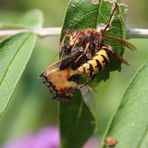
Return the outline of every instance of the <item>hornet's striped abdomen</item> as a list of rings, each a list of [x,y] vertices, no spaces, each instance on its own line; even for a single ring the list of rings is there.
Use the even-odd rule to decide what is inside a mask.
[[[83,64],[79,67],[77,69],[78,72],[85,74],[88,76],[93,76],[99,73],[109,62],[111,58],[114,53],[111,47],[112,46],[102,46],[102,48],[97,52],[96,53],[94,57],[86,62],[86,63]]]

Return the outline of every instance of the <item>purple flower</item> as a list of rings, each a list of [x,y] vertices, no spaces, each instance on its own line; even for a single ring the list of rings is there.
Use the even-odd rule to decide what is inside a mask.
[[[94,136],[93,136],[89,139],[88,140],[84,145],[83,148],[99,148],[98,143],[99,145],[98,141],[98,137]]]
[[[28,135],[27,135],[24,137],[23,138],[8,142],[8,143],[3,146],[3,148],[60,148],[60,138],[59,129],[55,127],[48,127],[50,128],[45,128],[41,130],[36,133]],[[88,140],[83,147],[84,148],[98,148],[98,138],[94,136]]]
[[[21,140],[17,139],[16,141],[9,142],[2,147],[5,148],[59,148],[60,146],[59,147],[60,142],[59,131],[56,127],[51,127],[49,128],[45,128],[38,132],[30,135],[27,135],[26,137],[19,139]]]

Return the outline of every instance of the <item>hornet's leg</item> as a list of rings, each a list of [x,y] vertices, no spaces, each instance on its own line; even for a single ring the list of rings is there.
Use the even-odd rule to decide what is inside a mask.
[[[103,37],[106,31],[111,25],[112,18],[114,14],[116,9],[117,9],[118,5],[117,1],[116,3],[115,1],[115,5],[112,11],[111,15],[107,24],[106,25],[106,26],[102,32],[102,35]]]
[[[75,62],[78,62],[82,56],[83,56],[89,51],[89,47],[90,43],[87,43],[83,53],[79,56]]]

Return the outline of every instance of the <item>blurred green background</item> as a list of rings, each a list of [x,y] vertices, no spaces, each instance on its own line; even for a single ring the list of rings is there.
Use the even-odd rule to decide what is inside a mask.
[[[50,63],[53,56],[58,52],[59,44],[59,35],[54,37],[49,37],[38,40],[31,58],[17,86],[5,111],[1,116],[0,121],[0,144],[10,140],[16,139],[28,133],[36,131],[41,128],[51,125],[57,125],[58,119],[57,109],[58,103],[50,98],[51,96],[48,90],[42,83],[38,78],[43,69]],[[133,53],[128,50],[125,51],[125,57],[130,64],[130,66],[126,66],[122,65],[122,69],[121,73],[117,72],[111,73],[110,79],[105,82],[101,82],[95,90],[97,98],[97,112],[99,123],[99,130],[98,135],[101,136],[105,129],[109,120],[114,113],[117,107],[126,88],[128,83],[133,75],[137,69],[148,57],[147,43],[148,39],[130,39],[129,41],[135,45],[138,49],[137,53]],[[62,25],[64,15],[67,6],[68,0],[40,0],[36,1],[24,0],[0,0],[0,23],[5,22],[14,22],[25,12],[32,9],[39,9],[43,12],[45,19],[44,27],[57,27]],[[139,27],[148,28],[148,18],[147,11],[148,5],[147,0],[126,0],[125,3],[129,5],[129,9],[128,13],[127,24],[130,27]]]

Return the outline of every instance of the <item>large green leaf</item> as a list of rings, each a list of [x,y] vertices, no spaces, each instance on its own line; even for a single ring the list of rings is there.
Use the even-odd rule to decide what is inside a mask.
[[[95,5],[90,1],[92,0],[70,0],[67,10],[63,26],[61,38],[62,39],[64,34],[68,29],[73,30],[77,30],[89,28],[96,28],[97,24],[98,16],[99,4]]]
[[[17,83],[21,76],[30,57],[34,47],[36,39],[36,35],[35,35],[31,33],[22,33],[7,38],[1,41],[0,44],[0,113],[3,112],[12,94]],[[41,27],[41,26],[43,19],[40,11],[37,13],[37,9],[36,11],[29,12],[29,14],[27,13],[24,18],[25,22],[25,25],[28,25],[27,24],[33,27],[35,27],[35,21],[36,23],[36,27]],[[29,21],[37,14],[39,17],[34,18],[34,21],[32,22]],[[23,25],[23,18],[21,18],[21,21]],[[27,18],[28,16],[28,20]]]
[[[68,102],[63,103],[62,101],[60,104],[60,121],[61,141],[61,147],[64,148],[69,148],[69,147],[73,148],[78,147],[76,148],[81,148],[87,139],[91,136],[93,132],[95,127],[93,114],[91,113],[89,109],[84,102],[80,93],[78,90],[76,95]],[[75,30],[80,29],[91,28],[95,28],[97,22],[98,12],[98,5],[94,5],[90,0],[71,0],[69,3],[66,14],[64,22],[61,36],[61,40],[62,40],[63,36],[67,29]]]
[[[97,28],[99,24],[107,24],[108,21],[110,17],[112,10],[113,6],[114,7],[113,3],[105,2],[107,1],[100,0],[99,3],[93,3],[93,0],[71,0],[68,6],[68,7],[65,18],[62,31],[61,39],[62,41],[63,36],[68,29],[73,30],[73,31],[80,30],[88,28]],[[125,6],[119,6],[116,10],[112,20],[111,26],[107,34],[112,35],[125,39],[126,35],[125,22],[124,23],[125,15],[126,11]],[[120,70],[121,68],[121,63],[114,58],[113,58],[110,63],[110,64],[105,70],[101,72],[97,78],[100,80],[105,80],[109,78],[109,72],[115,70]],[[109,40],[111,39],[104,38],[104,42],[111,45],[115,51],[121,55],[123,54],[124,50],[124,45],[114,40]],[[114,2],[114,1],[115,0],[111,1]]]
[[[126,37],[126,33],[125,20],[125,16],[127,9],[126,11],[125,6],[119,6],[116,10],[114,15],[112,21],[109,31],[108,31],[105,33],[111,35],[125,39]],[[108,21],[111,14],[112,9],[114,6],[109,3],[102,0],[100,2],[100,3],[98,19],[97,23],[99,24],[101,23],[106,24]],[[121,69],[121,64],[116,58],[112,58],[110,62],[109,66],[108,66],[102,71],[100,73],[96,80],[97,80],[97,82],[101,80],[107,80],[109,77],[109,73],[112,71],[116,70],[120,71]],[[123,55],[124,50],[125,46],[123,44],[111,39],[104,38],[104,42],[112,46],[113,50],[117,52],[118,54]]]
[[[80,93],[77,93],[70,101],[66,102],[61,102],[60,105],[60,121],[61,139],[61,147],[64,148],[81,148],[82,146],[92,133],[94,129],[95,125],[95,121],[90,111],[80,96],[81,96]]]
[[[87,138],[93,134],[93,129],[91,124],[95,117],[94,115],[95,115],[94,111],[95,105],[93,107],[90,99],[95,99],[90,97],[91,95],[86,99],[87,98],[85,98],[83,103],[82,98],[82,97],[79,92],[78,94],[73,97],[71,102],[61,103],[60,104],[60,115],[61,139],[61,143],[63,148],[74,147],[81,147],[83,143],[87,140]],[[97,27],[99,23],[107,23],[108,20],[111,13],[112,8],[112,4],[105,2],[102,0],[98,1],[101,3],[94,3],[94,0],[70,0],[66,13],[66,14],[62,30],[61,39],[61,41],[66,31],[70,29],[74,31],[89,28],[95,28]],[[120,17],[123,16],[121,9],[120,7],[116,12],[116,13],[113,19],[111,28],[109,32],[109,34],[115,35],[120,37],[123,38],[125,37],[123,28],[124,28],[123,22],[124,20]],[[114,70],[119,70],[120,68],[120,63],[116,61],[114,61],[110,63],[112,63],[112,67],[107,69],[107,70],[102,72],[98,78],[102,80],[103,79],[107,79],[109,74],[109,71]],[[116,41],[110,41],[106,39],[105,41],[106,43],[110,43],[113,47],[118,53],[122,54],[124,50],[124,47],[119,43],[114,42]],[[83,117],[77,118],[79,116],[79,112],[83,112]],[[90,113],[89,114],[85,112],[87,109]],[[79,108],[83,104],[84,107]],[[75,122],[79,123],[80,124],[76,124]],[[84,126],[79,126],[79,125],[83,125]],[[86,102],[87,106],[85,104]]]
[[[43,12],[42,14],[41,10],[35,9],[33,10],[31,10],[24,14],[20,20],[19,18],[18,24],[20,24],[27,27],[31,28],[31,27],[35,28],[39,28],[42,27],[44,19],[43,16]]]
[[[44,19],[43,21],[43,15],[41,11],[37,9],[33,9],[22,15],[21,16],[18,20],[15,20],[15,24],[13,21],[13,23],[9,22],[9,23],[4,22],[0,22],[0,29],[3,30],[8,30],[17,29],[32,28],[37,28],[42,27]]]
[[[111,137],[117,140],[119,142],[113,147],[120,148],[146,148],[148,143],[148,97],[147,99],[148,93],[148,65],[148,60],[138,71],[135,75],[127,88],[127,89],[121,101],[121,103],[110,124],[108,128],[108,130],[105,136],[106,137]],[[108,147],[104,145],[103,147]]]
[[[0,112],[2,112],[6,106],[10,97],[13,92],[16,85],[27,63],[31,55],[35,42],[35,35],[28,33],[22,33],[24,34],[19,34],[8,38],[4,40],[0,43],[0,74],[1,72],[0,79]]]

